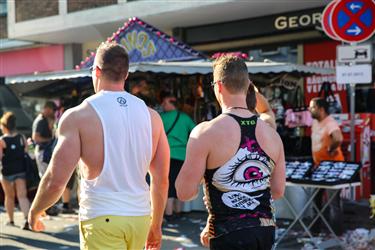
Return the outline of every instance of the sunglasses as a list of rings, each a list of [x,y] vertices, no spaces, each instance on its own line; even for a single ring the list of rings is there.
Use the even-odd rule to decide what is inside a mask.
[[[215,87],[213,86],[222,80],[218,80],[216,81],[211,81],[210,84],[211,87]]]
[[[91,67],[90,65],[89,71],[92,72],[98,68],[101,70],[102,70],[100,67],[92,65]]]
[[[95,67],[93,65],[89,67],[90,74],[91,73],[94,71]]]

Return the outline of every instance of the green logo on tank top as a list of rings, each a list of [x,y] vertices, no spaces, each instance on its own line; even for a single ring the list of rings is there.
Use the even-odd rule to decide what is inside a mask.
[[[241,120],[241,125],[247,126],[251,125],[255,125],[256,122],[253,120]]]

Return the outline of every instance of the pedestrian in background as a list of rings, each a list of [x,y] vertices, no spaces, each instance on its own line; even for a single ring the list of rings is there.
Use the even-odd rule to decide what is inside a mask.
[[[312,99],[310,102],[309,109],[314,120],[312,125],[311,136],[312,155],[315,167],[318,167],[321,161],[344,161],[344,157],[341,148],[341,144],[343,140],[343,136],[340,127],[333,117],[329,115],[327,101],[323,98],[318,97]],[[338,192],[329,206],[329,220],[333,230],[337,235],[341,235],[343,232],[343,211],[342,202],[340,196],[340,192]],[[323,196],[326,191],[330,196],[335,192],[328,190],[320,190],[314,201],[318,208],[321,209]],[[317,234],[321,232],[321,221],[319,219],[312,228],[313,232]]]
[[[180,216],[183,204],[177,197],[175,186],[175,182],[185,159],[186,151],[186,147],[189,136],[190,133],[195,126],[194,121],[185,113],[177,109],[177,101],[175,96],[170,92],[164,91],[159,95],[162,101],[161,104],[163,111],[160,115],[166,132],[170,149],[170,165],[169,180],[168,199],[165,211],[165,217],[167,221],[169,221],[174,218]]]
[[[167,196],[169,164],[169,151],[168,144],[161,119],[157,112],[148,108],[142,100],[124,91],[124,83],[128,76],[129,62],[129,57],[124,47],[116,43],[107,42],[101,44],[97,50],[93,66],[92,77],[94,90],[96,94],[88,98],[81,104],[65,112],[58,127],[58,141],[49,166],[41,181],[38,191],[30,210],[29,221],[33,230],[40,231],[45,228],[40,219],[42,212],[56,202],[61,196],[69,179],[74,171],[78,162],[82,177],[81,182],[79,219],[81,249],[144,249],[160,249],[162,240],[162,232],[161,227]],[[151,178],[150,188],[146,182],[145,175],[149,171]]]
[[[196,196],[202,179],[204,178],[206,202],[209,214],[208,222],[201,235],[201,243],[213,249],[271,249],[275,239],[275,212],[272,200],[282,198],[285,187],[285,165],[283,145],[281,140],[276,131],[249,111],[246,101],[246,97],[250,82],[246,65],[240,58],[229,56],[222,56],[214,62],[214,80],[212,84],[217,99],[222,109],[222,114],[210,121],[197,125],[191,133],[187,147],[186,159],[176,182],[177,196],[182,200],[190,200]]]
[[[52,101],[47,101],[44,106],[42,111],[35,119],[33,123],[32,130],[32,138],[35,144],[36,144],[35,149],[35,157],[40,177],[43,176],[47,168],[49,162],[46,158],[50,152],[45,152],[51,150],[51,143],[53,143],[54,133],[53,129],[55,122],[55,113],[57,109],[57,105]]]
[[[21,229],[30,229],[27,220],[27,215],[29,211],[30,203],[27,197],[25,155],[27,148],[27,144],[24,136],[16,131],[16,116],[11,112],[6,112],[1,118],[0,123],[0,127],[3,134],[0,138],[0,157],[2,165],[1,174],[1,184],[5,194],[5,206],[9,219],[6,225],[14,225],[14,218],[15,196],[17,196],[20,208],[24,215],[26,220]]]

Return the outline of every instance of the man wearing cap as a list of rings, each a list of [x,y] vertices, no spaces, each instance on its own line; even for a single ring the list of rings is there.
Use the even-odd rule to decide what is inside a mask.
[[[56,104],[52,101],[47,101],[44,106],[42,111],[36,118],[33,123],[32,130],[32,138],[36,146],[35,150],[35,154],[38,170],[41,178],[45,172],[47,168],[48,164],[44,158],[46,148],[52,143],[53,135],[53,128],[55,120],[55,112],[57,108]]]

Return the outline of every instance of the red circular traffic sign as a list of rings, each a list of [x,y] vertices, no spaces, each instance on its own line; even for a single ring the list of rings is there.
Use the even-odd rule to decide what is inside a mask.
[[[331,26],[331,16],[333,8],[336,5],[337,1],[335,0],[333,1],[331,1],[325,8],[322,14],[322,19],[321,24],[322,22],[322,27],[326,35],[332,39],[336,40],[340,40],[333,32]]]
[[[343,41],[348,42],[361,42],[366,40],[374,34],[375,30],[375,4],[373,0],[340,0],[334,4],[331,15],[331,27],[334,34]]]

